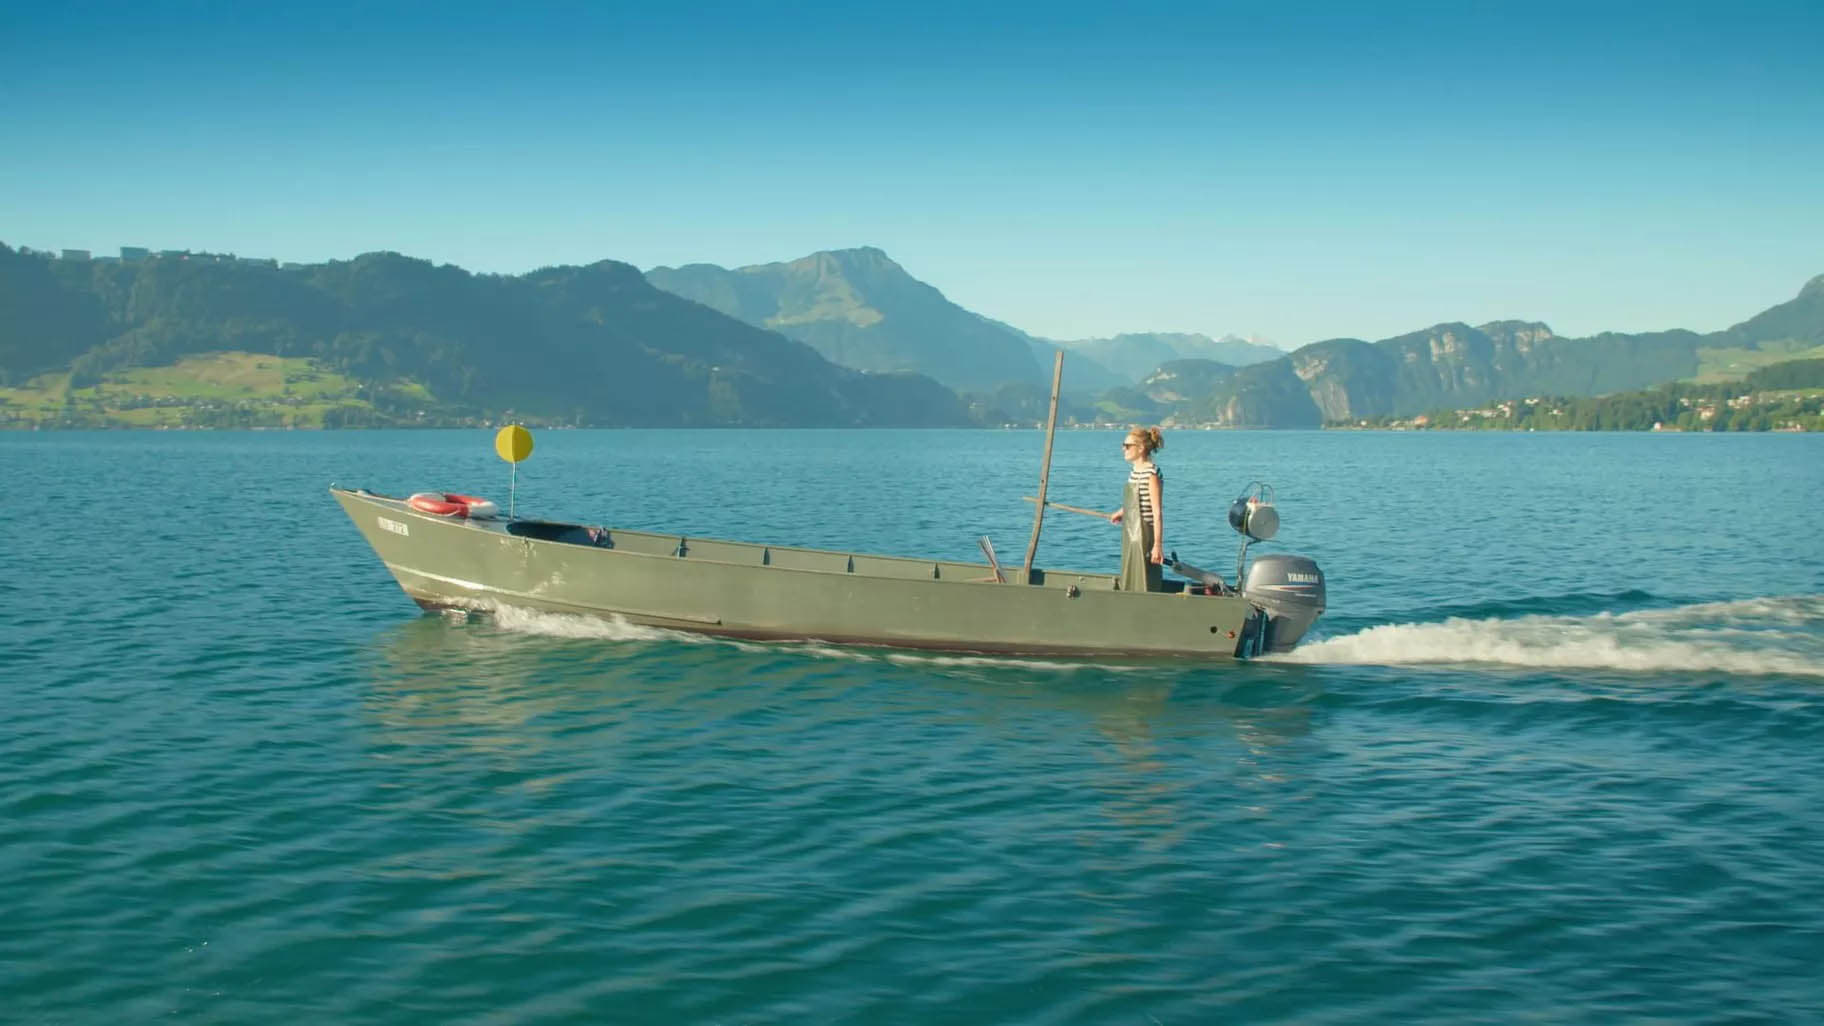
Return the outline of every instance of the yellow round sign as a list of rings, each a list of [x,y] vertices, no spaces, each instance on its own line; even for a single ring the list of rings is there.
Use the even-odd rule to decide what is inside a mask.
[[[521,425],[508,425],[499,430],[495,439],[495,447],[500,458],[511,463],[516,463],[527,459],[533,450],[533,440],[530,432]]]

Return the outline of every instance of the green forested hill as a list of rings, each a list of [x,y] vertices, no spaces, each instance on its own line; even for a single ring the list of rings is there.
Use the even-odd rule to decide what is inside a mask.
[[[412,422],[439,422],[512,416],[534,421],[606,425],[933,425],[966,423],[966,412],[958,398],[928,378],[907,374],[870,375],[834,366],[806,346],[651,287],[635,267],[610,261],[514,276],[479,275],[386,252],[296,269],[192,254],[133,263],[53,260],[0,246],[0,297],[15,314],[0,321],[0,385],[10,385],[14,404],[35,378],[52,374],[50,385],[80,394],[134,368],[164,366],[197,354],[237,352],[316,361],[326,371],[375,388],[423,397],[420,409],[394,411]]]

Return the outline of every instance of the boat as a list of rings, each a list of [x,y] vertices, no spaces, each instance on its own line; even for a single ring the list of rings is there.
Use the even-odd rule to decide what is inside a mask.
[[[1322,571],[1306,557],[1275,553],[1246,561],[1246,532],[1235,584],[1171,556],[1164,592],[1121,591],[1118,577],[1104,573],[1003,567],[992,557],[981,563],[817,550],[512,517],[476,517],[424,511],[427,502],[332,486],[330,491],[408,596],[427,609],[489,610],[501,606],[595,617],[711,635],[758,640],[805,640],[960,652],[1040,656],[1245,658],[1293,648],[1325,607]],[[1267,534],[1274,507],[1255,495],[1237,501],[1229,520]]]
[[[456,493],[423,493],[402,498],[331,485],[331,493],[409,597],[427,609],[491,610],[503,606],[608,619],[723,637],[1047,657],[1244,659],[1294,648],[1325,608],[1325,580],[1314,560],[1278,552],[1247,560],[1250,543],[1272,539],[1279,522],[1270,487],[1254,482],[1232,505],[1227,519],[1242,536],[1234,582],[1170,556],[1165,563],[1175,573],[1159,592],[1123,591],[1115,574],[1034,568],[1033,561],[1046,508],[1089,512],[1045,499],[1061,362],[1054,374],[1053,404],[1031,540],[1021,567],[1003,567],[984,537],[982,563],[810,549],[523,518],[499,515],[491,502]],[[528,434],[505,428],[495,447],[514,464],[531,451]],[[508,430],[522,433],[516,448],[507,443]]]

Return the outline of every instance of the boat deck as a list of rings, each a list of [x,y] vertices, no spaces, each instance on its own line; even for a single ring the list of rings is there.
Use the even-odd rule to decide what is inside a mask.
[[[1002,563],[1000,582],[989,563],[916,558],[743,542],[543,520],[501,519],[449,520],[472,529],[548,542],[617,551],[621,553],[676,558],[737,566],[767,566],[775,568],[896,580],[938,580],[976,583],[1016,583],[1021,567]],[[1111,574],[1061,570],[1047,571],[1034,567],[1029,584],[1033,586],[1115,591],[1119,577]],[[394,505],[402,512],[422,517],[403,500],[356,488],[352,494]],[[1186,588],[1185,581],[1166,580],[1164,591],[1177,592]]]

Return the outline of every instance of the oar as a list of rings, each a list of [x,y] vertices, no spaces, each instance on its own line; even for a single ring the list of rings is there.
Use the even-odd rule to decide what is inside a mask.
[[[1105,512],[1078,507],[1047,500],[1045,506],[1071,512],[1096,517],[1107,521],[1109,515]],[[1036,498],[1029,496],[1022,496],[1023,501],[1036,502]]]

